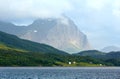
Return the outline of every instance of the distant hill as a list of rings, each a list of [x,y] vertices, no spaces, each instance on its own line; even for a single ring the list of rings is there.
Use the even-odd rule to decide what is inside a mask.
[[[13,48],[24,50],[32,52],[37,52],[48,53],[61,54],[65,54],[65,55],[68,53],[59,50],[47,45],[34,42],[22,39],[18,38],[17,36],[5,33],[0,31],[0,44],[4,45],[8,47]]]
[[[105,55],[107,56],[103,58],[112,59],[120,59],[120,52],[110,52]]]
[[[105,59],[120,59],[120,52],[112,52],[106,53],[96,50],[90,50],[86,51],[83,51],[72,55],[83,56],[87,56],[96,58]]]
[[[109,47],[104,47],[101,51],[108,53],[111,52],[115,52],[120,51],[120,47],[114,46],[107,46]]]
[[[106,54],[102,52],[97,50],[88,50],[86,51],[82,51],[78,53],[77,53],[73,55],[85,56],[96,57],[100,57]]]
[[[116,66],[120,66],[120,52],[119,51],[117,52],[112,52],[106,53],[96,50],[90,50],[86,51],[83,51],[72,55],[79,56],[86,56],[94,58],[96,58],[96,61],[101,60],[105,63],[104,64],[106,63],[108,66],[111,65]]]

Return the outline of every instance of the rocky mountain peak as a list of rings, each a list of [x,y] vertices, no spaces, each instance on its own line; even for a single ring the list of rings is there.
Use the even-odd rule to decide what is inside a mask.
[[[36,20],[30,25],[22,27],[13,25],[13,26],[10,26],[11,28],[12,27],[12,29],[6,30],[9,28],[9,24],[8,26],[7,24],[7,29],[2,29],[2,27],[6,27],[0,24],[0,30],[1,30],[8,33],[16,35],[24,39],[25,39],[41,43],[44,43],[52,46],[56,48],[70,53],[74,53],[79,52],[83,50],[90,50],[91,48],[89,44],[88,40],[85,34],[80,31],[72,20],[65,16],[63,16],[59,18],[44,18]],[[14,27],[15,29],[13,33],[13,31]]]
[[[90,49],[90,46],[87,39],[86,35],[81,32],[74,23],[73,21],[66,17],[63,17],[55,19],[50,18],[46,19],[39,19],[34,22],[28,27],[28,29],[25,34],[21,36],[22,38],[31,40],[36,42],[43,43],[50,45],[61,50],[63,50],[67,52],[73,53],[78,52],[82,50],[86,50]]]

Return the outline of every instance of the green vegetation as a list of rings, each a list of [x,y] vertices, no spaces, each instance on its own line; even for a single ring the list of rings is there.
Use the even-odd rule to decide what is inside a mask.
[[[41,44],[33,42],[26,40],[21,39],[13,35],[7,34],[3,32],[0,32],[0,66],[67,66],[86,66],[120,66],[120,54],[117,52],[112,52],[107,54],[99,52],[100,51],[87,51],[83,53],[74,54],[72,55],[62,51],[56,49],[50,46],[43,44]]]
[[[79,53],[73,55],[80,56],[88,56],[94,58],[94,59],[103,61],[103,64],[107,66],[120,66],[120,52],[119,51],[117,52],[104,53],[96,50],[89,50],[87,51],[83,51]]]
[[[68,54],[67,55],[63,54],[57,54],[57,53],[55,54],[51,53],[37,52],[33,52],[25,51],[20,49],[12,48],[6,46],[2,44],[0,44],[0,66],[98,66],[98,64],[102,62],[98,61],[96,61],[96,60],[89,57],[77,56],[72,55]],[[69,64],[70,61],[73,64]]]
[[[69,54],[65,55],[61,54],[62,55],[58,54],[49,53],[39,52],[35,52],[23,51],[25,50],[11,48],[4,45],[0,44],[0,66],[63,66],[68,67],[68,66],[72,67],[79,66],[120,66],[120,61],[119,61],[115,59],[97,59],[92,57],[86,56],[71,55]],[[71,62],[71,64],[68,63]]]
[[[62,54],[67,55],[67,53],[59,50],[47,45],[34,42],[26,40],[21,39],[14,35],[8,34],[0,31],[0,44],[6,45],[6,46],[11,48],[24,50],[32,52],[40,52],[47,53]]]
[[[102,52],[97,50],[89,50],[85,51],[82,51],[79,53],[73,55],[86,56],[90,56],[91,57],[98,58],[105,55],[106,54]]]
[[[74,56],[70,55],[62,55],[47,53],[42,53],[38,52],[40,53],[26,52],[27,51],[23,52],[16,50],[12,49],[14,50],[10,49],[0,49],[0,66],[89,66],[96,65],[88,62],[90,62],[90,61],[95,63],[95,60],[91,59],[87,57],[88,58],[84,57],[80,57],[78,58]],[[68,63],[69,61],[72,62],[76,61],[76,62],[74,65],[73,63],[70,65]]]

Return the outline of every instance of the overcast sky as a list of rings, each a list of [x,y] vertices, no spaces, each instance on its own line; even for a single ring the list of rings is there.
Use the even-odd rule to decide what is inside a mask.
[[[26,24],[30,23],[35,19],[39,18],[40,17],[44,18],[45,17],[57,17],[61,15],[62,14],[64,14],[71,18],[74,21],[81,31],[87,35],[89,40],[91,44],[94,48],[100,49],[106,46],[112,46],[110,45],[120,46],[120,7],[120,0],[0,0],[0,20],[13,22],[17,24]]]

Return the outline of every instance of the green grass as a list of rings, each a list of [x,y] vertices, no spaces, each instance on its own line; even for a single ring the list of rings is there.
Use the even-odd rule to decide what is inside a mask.
[[[0,44],[0,49],[9,50],[17,51],[22,52],[28,52],[28,51],[20,49],[15,48],[11,48],[3,44]]]

